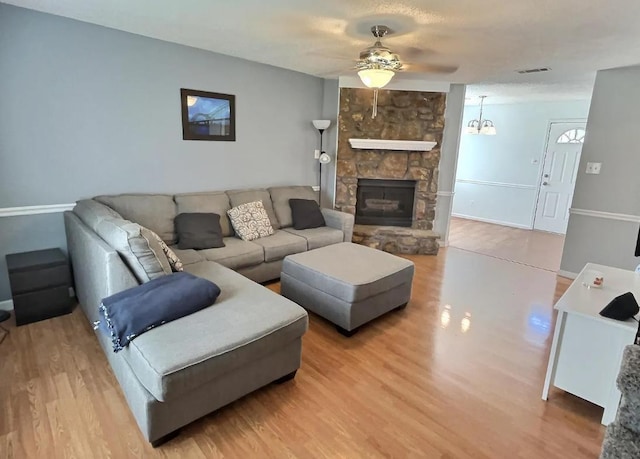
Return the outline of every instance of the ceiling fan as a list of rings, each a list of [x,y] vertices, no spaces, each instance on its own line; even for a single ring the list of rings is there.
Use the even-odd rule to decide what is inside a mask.
[[[398,71],[406,71],[436,73],[451,73],[457,71],[457,66],[445,66],[402,62],[399,55],[395,53],[389,48],[381,43],[381,39],[392,32],[390,28],[384,25],[374,25],[371,29],[372,34],[376,39],[375,43],[360,52],[359,57],[355,64],[355,68],[363,84],[370,88],[374,89],[374,96],[372,118],[375,118],[377,114],[377,103],[378,89],[382,88],[388,84]]]

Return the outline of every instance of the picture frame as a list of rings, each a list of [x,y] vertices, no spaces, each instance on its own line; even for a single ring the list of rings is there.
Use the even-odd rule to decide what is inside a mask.
[[[230,141],[236,141],[235,116],[235,96],[233,95],[197,90],[181,88],[181,102],[182,118],[183,140]]]

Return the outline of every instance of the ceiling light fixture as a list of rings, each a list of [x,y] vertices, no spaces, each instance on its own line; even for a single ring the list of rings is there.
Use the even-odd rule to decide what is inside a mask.
[[[484,99],[488,96],[480,96],[480,109],[479,118],[471,120],[468,124],[466,129],[466,133],[476,135],[496,135],[496,129],[493,122],[490,120],[482,118],[483,112],[483,107]]]
[[[358,71],[358,75],[365,86],[374,89],[374,97],[372,114],[372,118],[375,118],[377,114],[377,108],[378,90],[387,85],[395,75],[395,71],[400,70],[402,67],[399,56],[383,45],[380,40],[389,33],[389,27],[382,25],[376,25],[370,29],[377,41],[371,46],[360,52],[359,59],[356,63],[355,67]]]

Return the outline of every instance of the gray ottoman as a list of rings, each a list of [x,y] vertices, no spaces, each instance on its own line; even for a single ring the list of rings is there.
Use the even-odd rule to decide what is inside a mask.
[[[281,294],[302,306],[334,323],[342,334],[350,336],[362,325],[385,313],[405,306],[410,299],[414,267],[412,262],[388,253],[353,243],[344,242],[289,256],[284,259],[281,276]]]

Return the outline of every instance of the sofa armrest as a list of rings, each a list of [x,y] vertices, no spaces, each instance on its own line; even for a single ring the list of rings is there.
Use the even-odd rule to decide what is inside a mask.
[[[341,230],[344,235],[343,241],[347,242],[351,242],[353,233],[354,223],[354,216],[350,214],[330,209],[323,209],[321,210],[327,226],[333,228]]]

